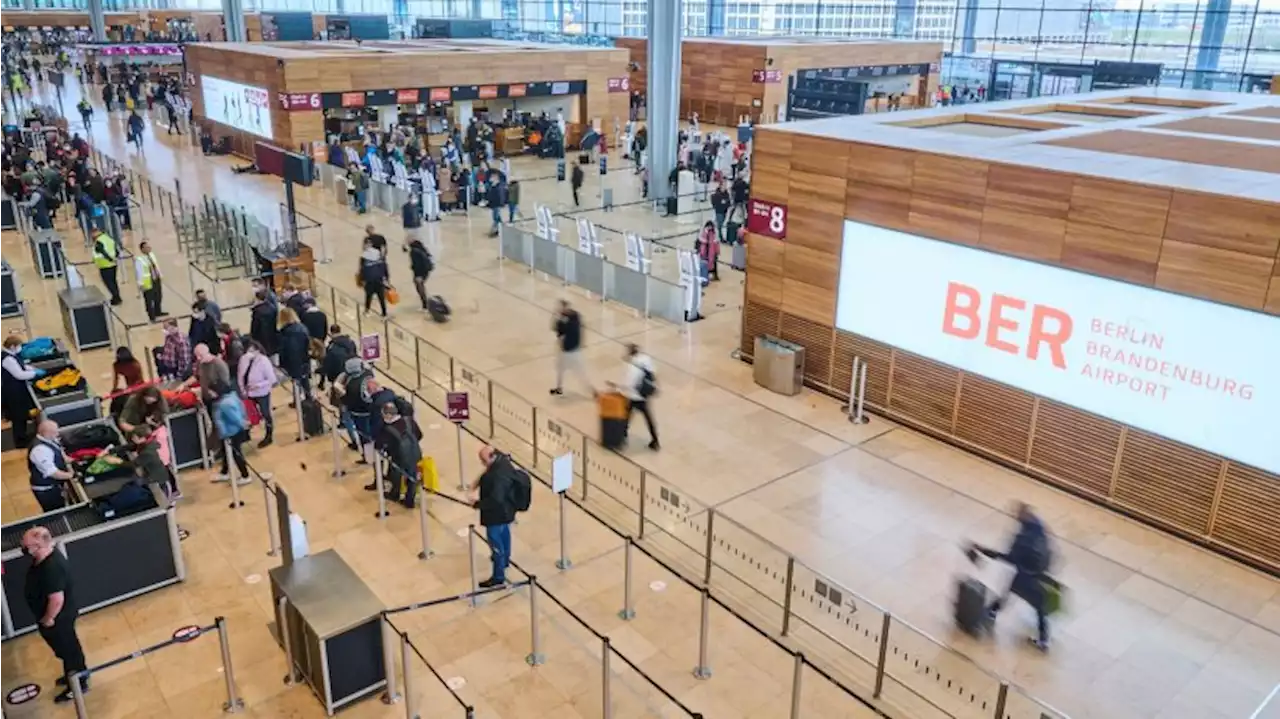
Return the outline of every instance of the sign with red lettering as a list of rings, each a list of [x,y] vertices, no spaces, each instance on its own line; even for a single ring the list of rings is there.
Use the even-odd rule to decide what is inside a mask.
[[[420,92],[418,89],[401,89],[396,91],[396,98],[397,104],[416,104],[419,102]]]
[[[846,220],[835,326],[850,332],[1268,471],[1280,473],[1280,442],[1275,441],[1276,417],[1280,417],[1280,317]]]
[[[630,81],[629,77],[614,77],[607,80],[607,92],[612,93],[629,92],[630,88]]]
[[[321,110],[321,93],[278,93],[278,100],[282,109],[286,111],[294,111]]]
[[[449,421],[461,423],[470,419],[469,410],[469,397],[467,392],[448,392],[446,396],[446,414]]]
[[[746,227],[749,232],[777,239],[785,239],[787,231],[787,207],[757,199],[750,199],[747,209]]]
[[[494,84],[489,86],[481,86],[478,90],[478,99],[492,99],[498,97],[498,87]]]
[[[365,104],[365,92],[346,92],[341,94],[341,107],[363,107]]]
[[[446,87],[442,88],[431,88],[429,94],[429,102],[449,102],[451,99],[451,88]]]
[[[512,98],[519,97],[523,97],[527,95],[527,84],[514,84],[508,86],[508,90],[507,97]]]
[[[783,74],[781,70],[768,70],[761,69],[752,71],[752,82],[759,84],[767,84],[782,83]]]

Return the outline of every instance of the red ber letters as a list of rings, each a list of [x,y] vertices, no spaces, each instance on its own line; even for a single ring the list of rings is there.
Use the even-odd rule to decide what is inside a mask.
[[[1022,350],[1020,345],[1022,320],[1027,304],[1025,300],[996,293],[992,294],[986,318],[986,330],[983,334],[983,318],[981,312],[982,294],[977,288],[951,281],[948,285],[942,331],[947,334],[966,340],[975,340],[982,336],[985,345],[993,349],[1018,356]],[[1045,305],[1033,304],[1031,311],[1030,325],[1026,334],[1026,357],[1034,362],[1039,359],[1042,348],[1047,347],[1050,360],[1055,368],[1066,370],[1066,361],[1063,347],[1072,335],[1073,323],[1069,314],[1063,310]]]

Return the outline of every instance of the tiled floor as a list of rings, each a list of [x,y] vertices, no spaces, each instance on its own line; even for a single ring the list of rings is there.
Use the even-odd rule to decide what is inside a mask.
[[[1005,710],[1012,719],[1040,717],[1028,694],[1075,718],[1246,718],[1280,680],[1280,582],[879,419],[858,427],[845,422],[835,401],[812,393],[782,398],[753,385],[749,368],[729,358],[737,343],[742,276],[726,268],[707,296],[708,319],[683,330],[578,296],[588,330],[585,351],[594,383],[620,376],[622,344],[639,341],[656,359],[663,393],[657,404],[663,451],[631,450],[627,461],[587,449],[588,508],[634,535],[642,482],[648,498],[645,546],[697,578],[709,525],[713,538],[713,588],[774,636],[781,630],[788,555],[795,558],[789,642],[861,691],[869,685],[884,608],[892,612],[884,699],[894,716],[992,716],[999,676],[1016,685]],[[581,432],[594,436],[594,407],[579,391],[557,402],[546,396],[555,364],[550,312],[558,298],[576,293],[497,262],[484,217],[479,212],[428,226],[439,267],[430,284],[455,306],[454,322],[435,326],[407,304],[394,309],[390,371],[439,407],[453,355],[455,378],[471,392],[477,432],[487,437],[490,398],[499,444],[529,458],[536,404],[540,457],[582,447]],[[516,559],[677,699],[708,717],[777,717],[789,711],[792,657],[712,603],[710,681],[696,680],[699,593],[639,552],[634,553],[637,619],[621,622],[623,540],[572,504],[566,517],[572,569],[559,572],[556,502],[541,489],[516,532]],[[272,644],[261,491],[254,489],[241,512],[226,509],[227,489],[185,472],[188,582],[83,618],[81,633],[94,663],[164,638],[178,626],[228,616],[236,677],[252,716],[320,716],[320,708],[304,688],[282,686],[283,656]],[[444,677],[466,680],[458,694],[484,717],[601,717],[599,640],[544,597],[540,608],[546,665],[530,670],[528,596],[523,589],[475,609],[451,605],[394,617]],[[293,418],[281,417],[281,443],[250,458],[257,468],[273,472],[307,522],[312,549],[335,547],[389,606],[445,595],[467,586],[466,525],[475,515],[441,499],[432,503],[433,560],[419,563],[417,518],[399,509],[379,523],[361,473],[330,480],[329,441],[288,442]],[[1055,622],[1056,645],[1046,657],[1024,646],[1030,618],[1021,607],[1008,611],[994,640],[976,642],[952,631],[948,596],[955,576],[969,571],[958,547],[967,539],[999,544],[1013,524],[1005,511],[1013,498],[1037,505],[1058,540],[1062,577],[1070,588],[1068,612]],[[89,696],[91,716],[197,716],[219,713],[223,696],[215,643],[204,639],[105,671]],[[150,129],[143,160],[124,147],[122,121],[99,116],[93,142],[169,188],[179,178],[187,202],[207,191],[272,223],[283,192],[272,178],[233,174],[226,159],[206,158]],[[299,192],[299,210],[323,222],[330,262],[319,277],[347,294],[364,223],[399,241],[399,218],[377,213],[357,218],[318,188]],[[681,716],[678,707],[614,658],[614,716]],[[591,214],[602,225],[689,246],[696,223],[662,220],[638,206]],[[48,686],[56,670],[44,645],[30,636],[4,644],[4,690],[33,679]],[[802,717],[856,717],[871,713],[810,670],[804,671]],[[167,219],[148,211],[145,224],[170,279],[170,309],[181,310],[191,291]],[[5,237],[5,255],[22,268],[37,331],[58,332],[51,281],[35,281],[16,237]],[[21,456],[5,456],[2,510],[6,521],[32,511]],[[453,428],[435,418],[423,422],[447,490],[459,476]],[[413,671],[424,715],[461,716],[463,711],[421,665]],[[526,180],[523,193],[526,214],[535,201],[569,204],[568,187],[551,180]],[[42,698],[7,710],[9,716],[66,716]],[[621,169],[607,176],[619,204],[636,192],[636,178]],[[404,711],[370,700],[347,710],[354,716],[395,716]],[[550,164],[520,159],[514,174],[529,178],[554,174]],[[82,357],[92,382],[106,369],[106,351]],[[464,477],[476,475],[475,439],[463,444]],[[819,579],[846,590],[837,601],[812,593]],[[136,349],[156,336],[150,329],[134,333]],[[995,567],[981,573],[992,585],[1004,581]],[[140,310],[126,287],[126,312]],[[410,332],[425,340],[414,355]],[[926,636],[953,647],[941,652]],[[218,290],[240,297],[243,286]]]

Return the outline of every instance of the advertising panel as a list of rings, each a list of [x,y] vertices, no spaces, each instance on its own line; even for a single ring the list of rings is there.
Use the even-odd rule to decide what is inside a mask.
[[[746,226],[748,231],[776,239],[785,239],[787,231],[787,206],[752,198],[749,202],[747,210]]]
[[[1280,317],[1233,307],[846,220],[836,318],[836,327],[1270,472],[1280,472],[1280,444],[1274,433],[1280,410]]]
[[[203,74],[200,79],[206,117],[216,122],[269,139],[273,136],[272,129],[270,99],[268,91],[262,88],[242,84]]]

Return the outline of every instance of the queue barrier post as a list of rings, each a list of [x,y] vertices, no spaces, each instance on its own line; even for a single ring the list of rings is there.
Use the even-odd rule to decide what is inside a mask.
[[[791,606],[794,583],[795,557],[789,555],[786,568],[783,607],[782,625],[780,635],[784,637],[788,635],[790,627],[791,615]]]
[[[293,685],[296,681],[295,663],[287,612],[288,598],[281,595],[277,603],[277,626],[286,656],[287,666],[287,673],[282,682],[287,686]]]
[[[470,603],[472,607],[478,606],[478,599],[476,594],[478,587],[475,546],[476,530],[475,525],[468,525],[468,547],[469,561],[470,593],[471,591]]]
[[[888,644],[888,638],[892,621],[892,615],[887,611],[883,613],[881,630],[879,638],[880,643],[874,683],[873,698],[879,699],[882,691],[887,658]]]
[[[696,678],[705,680],[712,676],[712,671],[708,659],[709,622],[710,592],[709,587],[702,587],[699,635],[699,650],[698,663],[693,670],[693,674]]]
[[[330,474],[331,478],[339,478],[345,476],[346,472],[342,465],[342,443],[340,435],[342,428],[340,418],[334,422],[330,430],[333,459],[333,468]]]
[[[572,567],[572,561],[569,559],[567,549],[567,533],[566,518],[567,514],[565,508],[567,491],[558,492],[558,506],[559,540],[560,554],[554,565],[561,570],[566,570]]]
[[[538,607],[538,595],[540,591],[536,576],[530,575],[528,579],[528,585],[530,600],[531,642],[531,651],[526,658],[526,662],[532,666],[538,666],[546,662],[545,656],[541,651],[541,644]]]
[[[400,695],[397,690],[396,675],[396,665],[394,653],[394,639],[396,635],[387,617],[383,615],[380,622],[380,629],[382,633],[382,637],[384,672],[386,680],[386,689],[381,698],[383,703],[389,705],[397,703],[400,699]]]
[[[263,502],[266,515],[267,524],[270,547],[267,556],[274,557],[278,555],[281,548],[278,528],[273,520],[272,496],[273,492],[270,484],[270,480],[260,475],[260,479],[263,490]]]
[[[618,613],[619,618],[628,621],[636,616],[633,601],[633,557],[634,541],[629,535],[625,540],[624,553],[624,606]]]
[[[226,621],[224,617],[218,616],[215,621],[218,633],[221,656],[223,664],[223,675],[225,682],[227,694],[227,702],[222,705],[225,713],[238,713],[243,710],[244,706],[243,700],[238,697],[231,657],[228,633],[226,627]]]
[[[374,517],[385,520],[389,513],[387,508],[384,483],[385,471],[383,465],[383,455],[375,450],[372,457],[375,472],[374,483],[374,491],[376,492],[378,500],[378,510]]]
[[[805,659],[803,653],[797,652],[794,657],[794,664],[792,682],[790,712],[790,719],[798,719],[801,715],[803,670],[805,665]]]
[[[291,387],[293,399],[293,406],[297,423],[297,441],[302,443],[306,438],[303,424],[303,411],[302,407],[303,395],[296,379],[291,379]]]
[[[228,470],[227,476],[227,480],[231,487],[232,499],[229,508],[234,510],[245,505],[240,496],[239,487],[241,477],[238,474],[238,464],[234,461],[234,456],[230,440],[224,439],[225,462]]]
[[[428,502],[431,493],[423,487],[419,490],[418,511],[418,517],[420,533],[421,537],[422,549],[418,556],[419,560],[427,560],[434,556],[434,553],[430,547],[430,543],[428,513]]]
[[[604,719],[612,719],[611,683],[612,678],[611,665],[611,658],[612,650],[609,636],[605,635],[602,638],[601,658],[602,680],[602,715]]]
[[[89,675],[87,671],[82,671],[74,674],[68,679],[72,693],[77,719],[88,719],[88,712],[85,704],[84,693],[82,682],[88,679]]]
[[[582,440],[582,455],[581,459],[582,469],[582,488],[581,501],[585,503],[588,499],[589,484],[588,461],[588,452],[590,441],[589,437],[584,434]]]
[[[413,684],[412,671],[412,650],[407,633],[399,634],[400,641],[402,669],[403,675],[403,692],[405,700],[405,719],[420,719],[417,710],[417,698]]]
[[[456,446],[459,476],[459,483],[457,489],[460,492],[467,492],[469,489],[465,479],[464,461],[462,437],[463,432],[461,422],[454,422],[456,437]]]

